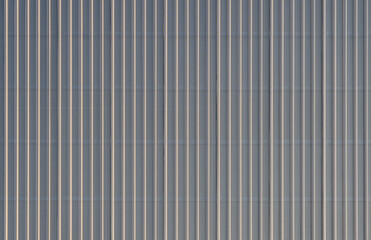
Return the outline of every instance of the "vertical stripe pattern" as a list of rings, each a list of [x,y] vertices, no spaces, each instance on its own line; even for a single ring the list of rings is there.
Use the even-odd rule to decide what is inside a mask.
[[[369,23],[370,0],[261,0],[154,0],[78,0],[0,0],[0,176],[0,239],[298,239],[370,239],[370,172]]]

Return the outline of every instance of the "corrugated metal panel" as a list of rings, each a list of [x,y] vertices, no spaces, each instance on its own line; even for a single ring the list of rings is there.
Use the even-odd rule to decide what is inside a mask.
[[[0,200],[0,234],[5,239],[365,239],[371,237],[370,226],[369,85],[369,0],[276,0],[207,0],[68,0],[0,0],[0,73],[0,143]]]

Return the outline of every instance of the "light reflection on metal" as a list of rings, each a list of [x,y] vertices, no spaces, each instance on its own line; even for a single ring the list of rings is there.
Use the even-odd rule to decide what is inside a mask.
[[[0,116],[2,127],[0,132],[1,154],[1,208],[0,233],[4,239],[121,238],[190,239],[251,239],[298,238],[307,239],[366,238],[369,234],[370,211],[369,142],[369,4],[368,0],[339,1],[209,0],[176,0],[94,1],[28,0],[24,2],[3,0],[1,34],[1,97]]]

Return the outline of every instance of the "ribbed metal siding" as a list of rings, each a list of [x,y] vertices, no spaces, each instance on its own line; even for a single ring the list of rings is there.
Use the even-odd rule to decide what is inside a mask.
[[[370,231],[369,74],[369,2],[353,0],[278,1],[234,0],[229,1],[217,0],[90,0],[68,1],[46,0],[0,0],[0,57],[0,142],[0,199],[0,236],[6,239],[369,239]]]

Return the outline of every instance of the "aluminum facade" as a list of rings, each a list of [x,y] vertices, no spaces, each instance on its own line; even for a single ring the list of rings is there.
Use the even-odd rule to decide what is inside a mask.
[[[368,0],[83,0],[0,0],[0,239],[291,239],[371,239],[370,179],[369,70],[370,6]]]

